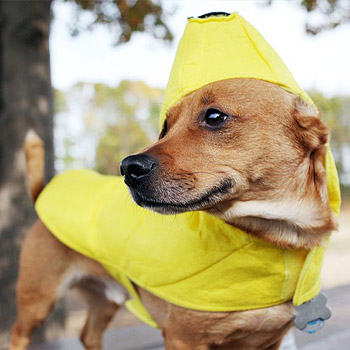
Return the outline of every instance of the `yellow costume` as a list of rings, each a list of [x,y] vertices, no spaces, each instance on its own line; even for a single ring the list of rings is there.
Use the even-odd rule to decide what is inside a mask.
[[[280,249],[203,212],[186,213],[174,216],[164,216],[143,209],[134,204],[121,178],[109,176],[102,176],[88,170],[79,170],[65,173],[54,178],[41,194],[36,203],[36,209],[40,218],[56,237],[70,247],[102,263],[109,272],[128,289],[132,297],[126,306],[144,321],[152,326],[156,325],[141,303],[131,283],[134,282],[151,292],[172,303],[188,308],[206,311],[229,311],[261,308],[279,304],[292,299],[296,306],[309,300],[320,292],[320,276],[324,247],[317,247],[308,252],[301,249]],[[189,93],[211,82],[233,78],[254,78],[272,82],[312,103],[309,97],[297,84],[286,67],[276,53],[253,27],[237,14],[226,16],[190,19],[179,47],[166,91],[164,103],[160,118],[161,125],[168,109]],[[329,149],[325,160],[330,207],[339,215],[340,199],[337,172]]]

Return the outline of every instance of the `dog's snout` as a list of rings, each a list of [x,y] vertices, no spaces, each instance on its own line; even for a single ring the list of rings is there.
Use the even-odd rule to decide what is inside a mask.
[[[134,187],[139,180],[144,178],[150,174],[158,165],[157,161],[153,158],[144,154],[139,155],[135,155],[126,157],[121,163],[120,168],[121,175],[123,175],[125,179],[125,183],[130,187]]]

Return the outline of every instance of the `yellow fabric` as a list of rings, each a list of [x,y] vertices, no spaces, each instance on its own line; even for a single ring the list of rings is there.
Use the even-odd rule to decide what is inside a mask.
[[[203,86],[216,81],[237,78],[251,78],[263,80],[276,84],[289,91],[294,93],[313,105],[312,101],[305,91],[300,88],[286,66],[278,55],[257,30],[237,13],[233,13],[229,16],[198,18],[190,18],[178,47],[175,59],[165,93],[164,102],[161,110],[160,121],[160,126],[162,126],[167,111],[185,96]]]
[[[338,175],[334,159],[330,149],[329,145],[327,145],[328,149],[325,159],[325,163],[327,176],[327,186],[329,203],[332,210],[335,214],[337,218],[340,213],[341,199],[340,189]]]
[[[149,325],[156,326],[139,299],[132,285],[132,281],[168,301],[181,306],[206,311],[222,311],[245,310],[272,306],[292,299],[296,306],[318,294],[320,287],[320,271],[325,247],[317,247],[308,252],[304,250],[278,248],[202,212],[189,213],[173,216],[162,216],[143,209],[134,204],[121,178],[99,175],[91,171],[70,171],[58,176],[43,190],[36,203],[38,215],[55,236],[68,246],[102,263],[110,273],[128,289],[133,299],[128,302],[128,308]],[[312,103],[309,97],[297,84],[286,67],[276,53],[253,27],[236,13],[226,17],[199,19],[190,19],[178,50],[167,88],[160,118],[162,124],[167,111],[185,95],[205,85],[218,80],[234,78],[253,78],[272,82]],[[329,149],[325,160],[330,207],[339,215],[340,199],[338,178],[331,153]]]
[[[187,308],[210,311],[221,311],[244,310],[265,307],[279,304],[292,298],[307,252],[303,250],[280,249],[266,242],[229,225],[222,221],[202,212],[187,213],[174,216],[163,216],[141,208],[132,202],[126,186],[121,177],[103,176],[89,170],[78,170],[64,173],[55,177],[45,188],[36,202],[36,209],[40,218],[56,237],[68,246],[83,254],[100,262],[119,281],[128,289],[133,298],[128,304],[129,309],[144,321],[156,326],[142,305],[130,282],[130,280],[170,302]]]

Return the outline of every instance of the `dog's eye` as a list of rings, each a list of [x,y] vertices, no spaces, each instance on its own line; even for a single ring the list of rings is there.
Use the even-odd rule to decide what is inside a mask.
[[[205,123],[210,126],[218,126],[224,122],[228,117],[228,115],[218,110],[214,109],[208,109],[206,112],[204,119]]]
[[[163,138],[167,133],[168,129],[167,120],[165,119],[162,130],[159,136],[159,140]]]

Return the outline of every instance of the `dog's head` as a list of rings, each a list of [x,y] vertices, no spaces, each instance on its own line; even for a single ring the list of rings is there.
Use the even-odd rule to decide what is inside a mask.
[[[325,234],[336,227],[328,201],[324,158],[329,132],[316,111],[295,95],[287,92],[276,85],[256,79],[229,79],[209,84],[189,94],[169,110],[158,142],[140,153],[122,160],[121,171],[136,203],[159,213],[170,214],[196,210],[204,210],[250,232],[281,245],[310,247],[320,243]]]
[[[298,247],[311,247],[320,242],[335,226],[333,215],[328,202],[325,159],[328,130],[313,107],[309,96],[299,87],[282,61],[257,30],[236,13],[227,16],[222,14],[190,19],[180,42],[165,94],[161,117],[166,119],[158,142],[141,153],[123,160],[121,168],[134,199],[139,205],[164,214],[171,214],[197,210],[204,210],[226,221],[277,244]],[[338,183],[335,171],[331,170],[329,175],[334,175],[331,181],[335,189]],[[339,205],[337,188],[335,208]]]

